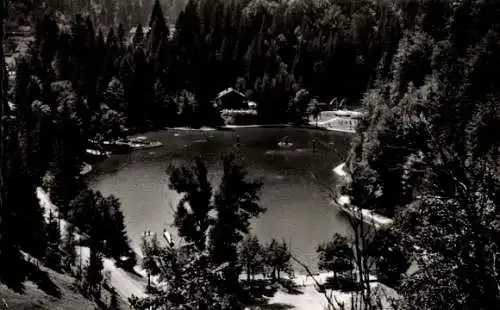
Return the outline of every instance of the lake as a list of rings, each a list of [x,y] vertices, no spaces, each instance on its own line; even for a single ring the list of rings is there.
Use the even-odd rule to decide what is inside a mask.
[[[88,177],[91,187],[107,195],[112,194],[120,198],[125,216],[128,234],[134,248],[138,250],[143,231],[150,230],[160,233],[167,227],[175,235],[172,225],[174,210],[179,198],[178,194],[168,188],[168,176],[165,171],[169,165],[180,165],[191,162],[195,156],[202,156],[207,163],[213,187],[217,188],[220,177],[221,156],[225,153],[234,153],[243,164],[251,177],[260,178],[264,184],[261,194],[261,203],[267,210],[263,215],[252,221],[252,230],[264,244],[272,238],[283,238],[290,243],[293,254],[311,267],[315,271],[317,262],[315,248],[319,242],[326,240],[336,232],[348,235],[349,227],[346,220],[330,202],[328,189],[332,189],[337,181],[332,169],[345,160],[352,134],[294,128],[245,128],[232,131],[192,131],[170,130],[149,133],[144,136],[160,141],[165,145],[159,148],[139,151],[124,155],[116,155],[96,165]],[[293,146],[287,149],[280,148],[278,144],[286,135]],[[239,135],[240,147],[234,146]],[[313,138],[317,141],[313,151]]]

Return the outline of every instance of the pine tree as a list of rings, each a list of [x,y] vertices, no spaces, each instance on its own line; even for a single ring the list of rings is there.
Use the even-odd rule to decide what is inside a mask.
[[[163,41],[164,42],[168,42],[169,36],[169,31],[159,0],[155,0],[155,2],[151,14],[149,22],[149,26],[151,30],[148,36],[149,44],[149,49],[150,53],[156,53]]]
[[[48,221],[46,225],[47,247],[44,259],[45,265],[51,268],[56,270],[60,269],[62,265],[61,238],[61,233],[59,225],[59,221],[52,211],[50,211]]]
[[[120,307],[118,301],[118,295],[116,291],[116,290],[113,289],[111,292],[111,296],[109,305],[107,309],[110,310],[120,310]]]
[[[247,172],[240,166],[236,163],[233,155],[228,155],[223,158],[223,176],[217,192],[214,198],[214,203],[217,214],[217,218],[210,232],[210,250],[212,258],[215,264],[219,264],[228,263],[231,267],[227,270],[225,275],[226,287],[233,287],[237,292],[238,282],[239,268],[237,264],[238,258],[237,248],[239,243],[243,240],[245,234],[249,234],[250,219],[258,216],[266,210],[258,204],[260,190],[262,186],[261,182],[253,180],[246,180]]]
[[[69,33],[62,32],[59,36],[57,43],[58,49],[55,56],[53,67],[54,67],[55,75],[56,80],[70,80],[72,76],[72,70],[73,70],[71,62],[70,37]]]
[[[102,207],[105,217],[104,221],[108,232],[103,235],[106,240],[107,247],[109,252],[109,255],[118,261],[123,256],[128,256],[131,250],[129,245],[123,213],[120,209],[120,202],[115,196],[111,195],[102,200]]]
[[[123,24],[119,24],[117,31],[117,39],[118,47],[123,51],[125,50],[126,42],[125,43],[126,37],[125,30]]]
[[[145,37],[143,28],[141,24],[136,25],[136,29],[132,41],[134,48],[143,48]]]
[[[103,278],[102,272],[103,268],[103,259],[102,255],[104,247],[102,236],[104,227],[102,211],[99,207],[99,201],[104,198],[98,191],[96,194],[97,205],[91,210],[91,219],[89,235],[89,245],[90,255],[88,264],[85,273],[85,279],[88,294],[93,297],[99,298],[101,293],[101,285]]]
[[[66,270],[70,271],[76,262],[77,255],[76,250],[76,242],[75,238],[76,228],[73,224],[67,223],[66,229],[62,243],[62,250],[64,253],[63,261],[63,265]]]
[[[89,262],[86,268],[85,273],[85,278],[86,290],[89,295],[96,298],[100,298],[101,290],[101,285],[103,278],[102,272],[103,268],[103,261],[101,252],[95,247],[90,247],[90,253]]]
[[[16,146],[14,136],[16,131],[13,127],[12,123],[6,121],[5,115],[0,115],[1,126],[0,153],[0,183],[0,263],[3,266],[9,266],[9,268],[0,268],[0,282],[17,291],[22,291],[24,287],[23,284],[26,274],[26,267],[25,262],[20,252],[18,240],[18,226],[15,215],[16,205],[12,203],[12,197],[9,196],[10,179],[15,171],[12,170],[12,151]],[[4,96],[4,90],[0,83],[0,105],[1,112],[5,112],[3,104]],[[0,15],[0,42],[3,38],[3,19]],[[0,44],[0,56],[3,60],[3,46]],[[2,69],[5,64],[1,61]]]
[[[80,149],[82,146],[79,141],[80,135],[79,130],[75,127],[75,123],[69,117],[68,107],[64,106],[60,117],[61,117],[58,128],[58,135],[54,144],[54,160],[52,164],[52,172],[54,176],[54,184],[52,184],[50,191],[53,202],[58,206],[61,213],[65,216],[68,210],[68,205],[73,198],[78,194],[83,185],[83,180],[79,178],[82,163]]]
[[[289,275],[293,275],[293,271],[290,260],[291,256],[290,250],[285,240],[283,240],[280,242],[273,238],[267,246],[265,250],[266,255],[265,262],[266,260],[266,265],[270,267],[273,280],[281,280],[281,272],[285,272],[289,274]]]
[[[105,72],[104,80],[109,82],[112,78],[118,76],[120,60],[122,53],[120,49],[120,45],[114,31],[112,27],[108,33],[106,39],[105,45],[104,68],[104,74]]]
[[[37,116],[34,112],[33,103],[42,93],[42,86],[37,78],[33,77],[28,60],[24,58],[20,58],[17,63],[16,78],[16,82],[14,92],[15,97],[14,102],[17,108],[16,110],[19,123],[19,139],[22,161],[28,177],[31,178],[33,183],[38,183],[42,176],[44,167],[39,165],[40,147],[39,141],[35,138],[40,134],[37,130]]]
[[[10,173],[6,179],[5,192],[5,203],[8,204],[14,218],[12,223],[15,230],[15,238],[17,245],[25,251],[38,258],[43,257],[45,246],[45,237],[43,211],[36,196],[36,187],[31,178],[29,178],[22,161],[18,145],[11,144],[8,157],[12,156],[9,162]],[[16,138],[11,137],[14,143],[19,144]]]
[[[58,27],[52,15],[45,14],[40,22],[36,24],[36,28],[35,43],[37,52],[35,66],[38,66],[37,74],[42,78],[52,78],[49,74],[51,70],[51,64],[55,57],[57,52],[57,46],[59,31]],[[54,82],[51,79],[50,82]]]
[[[353,268],[354,252],[351,245],[346,237],[339,234],[335,234],[332,239],[328,242],[320,244],[316,250],[319,255],[318,269],[322,270],[333,271],[334,275],[333,276],[335,280],[337,273],[350,270]]]
[[[184,238],[189,242],[194,242],[199,250],[204,250],[206,244],[207,232],[209,228],[210,222],[209,214],[213,207],[211,203],[212,193],[212,188],[208,180],[208,170],[201,158],[196,158],[195,162],[192,168],[183,167],[174,169],[170,174],[170,182],[169,187],[174,190],[183,195],[183,199],[178,203],[175,215],[175,222],[180,236]]]
[[[239,253],[239,261],[242,265],[244,267],[248,282],[259,272],[263,271],[263,267],[265,256],[265,252],[257,237],[257,236],[250,234],[243,240],[240,246]]]
[[[11,268],[4,268],[0,269],[0,282],[5,284],[18,290],[22,289],[23,276],[11,270],[18,270],[22,262],[22,258],[18,249],[15,244],[13,239],[14,235],[12,228],[13,225],[11,209],[5,200],[4,182],[5,182],[6,171],[8,167],[7,160],[5,156],[7,135],[6,134],[5,116],[8,108],[8,104],[5,90],[6,89],[4,80],[6,76],[4,73],[6,70],[3,48],[4,38],[4,20],[7,16],[6,3],[3,1],[0,2],[0,79],[0,263],[4,266],[11,266]]]
[[[158,265],[158,261],[160,253],[160,246],[157,238],[157,234],[155,232],[152,236],[148,236],[144,235],[141,240],[141,250],[143,257],[142,264],[142,268],[147,271],[148,275],[148,290],[151,286],[151,276],[157,275],[161,272],[161,268]]]

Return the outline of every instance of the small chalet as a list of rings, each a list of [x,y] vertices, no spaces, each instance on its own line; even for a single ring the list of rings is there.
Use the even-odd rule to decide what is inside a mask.
[[[216,105],[220,108],[224,110],[238,110],[249,109],[249,102],[247,96],[242,93],[232,88],[229,88],[220,92],[214,100]]]

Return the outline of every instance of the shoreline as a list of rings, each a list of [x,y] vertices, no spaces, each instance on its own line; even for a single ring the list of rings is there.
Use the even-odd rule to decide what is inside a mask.
[[[281,124],[254,124],[252,125],[228,125],[213,127],[202,127],[198,128],[186,127],[164,127],[164,130],[181,131],[231,131],[235,129],[265,128],[289,128],[306,129],[322,131],[330,131],[348,133],[354,134],[355,132],[354,130],[338,128],[329,128],[324,126],[318,125],[319,126],[308,124],[310,125],[303,125]]]
[[[92,165],[89,164],[85,162],[84,161],[82,169],[80,171],[80,175],[83,176],[84,176],[90,173],[93,169]]]
[[[367,225],[371,225],[375,227],[375,229],[385,229],[391,226],[393,222],[393,219],[386,217],[368,209],[361,209],[357,207],[350,204],[351,200],[349,196],[345,195],[341,195],[336,199],[331,202],[341,211],[347,215],[362,221]],[[341,163],[332,170],[338,176],[345,182],[349,182],[350,175],[344,170],[345,163]]]

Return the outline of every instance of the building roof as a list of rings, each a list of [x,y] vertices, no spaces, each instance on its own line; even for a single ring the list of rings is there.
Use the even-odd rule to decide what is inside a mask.
[[[218,93],[216,99],[219,99],[225,96],[230,93],[235,93],[241,96],[246,98],[246,95],[230,87]]]

